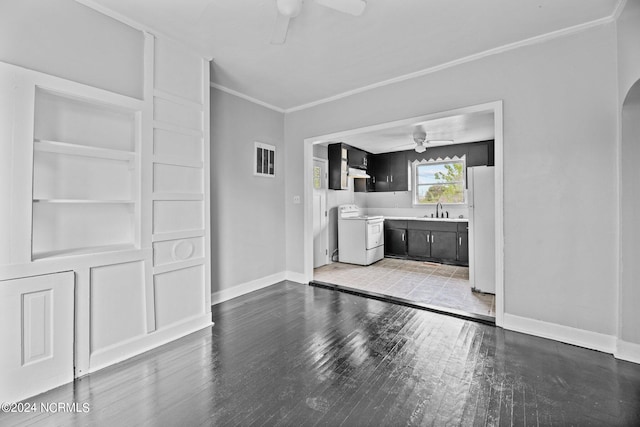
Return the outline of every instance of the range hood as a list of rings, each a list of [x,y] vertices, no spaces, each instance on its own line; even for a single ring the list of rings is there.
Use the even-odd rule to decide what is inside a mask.
[[[350,168],[349,167],[348,172],[349,177],[356,178],[370,178],[370,175],[367,174],[366,170],[363,170],[354,168]]]

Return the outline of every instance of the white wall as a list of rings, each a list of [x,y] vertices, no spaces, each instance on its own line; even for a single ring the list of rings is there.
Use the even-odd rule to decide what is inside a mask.
[[[284,138],[284,118],[282,114],[216,89],[211,89],[211,210],[212,232],[212,289],[213,293],[285,271],[285,221],[284,198],[285,152],[283,144]],[[254,144],[255,140],[276,146],[276,178],[257,177],[253,175]]]
[[[614,24],[607,24],[570,35],[500,53],[414,79],[379,88],[287,115],[285,128],[287,157],[286,207],[287,221],[287,269],[303,273],[303,205],[290,204],[291,196],[303,194],[303,139],[311,137],[498,100],[504,100],[504,133],[505,311],[511,314],[610,335],[616,332],[616,179],[616,125],[617,117],[616,32]]]
[[[0,5],[0,61],[9,63],[133,97],[142,98],[143,66],[143,36],[141,32],[97,12],[72,0],[1,0]]]

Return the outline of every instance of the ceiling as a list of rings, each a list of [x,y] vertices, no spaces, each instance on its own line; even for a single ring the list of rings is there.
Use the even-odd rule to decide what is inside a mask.
[[[213,59],[211,79],[213,83],[285,111],[412,73],[418,72],[493,49],[570,27],[605,19],[613,15],[620,0],[366,0],[367,6],[362,16],[355,17],[318,5],[312,0],[305,0],[300,15],[291,21],[286,44],[273,46],[270,41],[277,14],[275,0],[77,0],[85,4],[96,4],[184,42]]]
[[[323,145],[335,142],[343,142],[374,154],[386,152],[409,150],[415,148],[415,143],[413,139],[413,134],[418,128],[426,132],[426,140],[452,140],[454,144],[493,140],[495,135],[494,118],[493,110],[480,112],[451,116],[425,121],[407,122],[401,125],[376,130],[343,137],[335,141],[325,141]],[[441,143],[432,142],[424,144],[427,148],[440,145],[447,145],[451,143]]]

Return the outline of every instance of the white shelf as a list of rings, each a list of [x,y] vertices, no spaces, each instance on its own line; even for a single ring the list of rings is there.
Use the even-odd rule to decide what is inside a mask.
[[[135,158],[135,152],[101,148],[78,144],[47,140],[35,140],[34,147],[35,152],[36,151],[72,155],[90,157],[113,160],[128,161],[133,161]]]
[[[136,202],[132,200],[109,200],[87,199],[33,199],[33,203],[41,203],[64,204],[133,204]]]
[[[36,260],[54,257],[60,257],[84,255],[99,253],[122,251],[131,250],[135,250],[136,246],[133,244],[119,244],[115,245],[111,245],[88,247],[67,249],[57,250],[45,252],[33,253],[32,260]]]

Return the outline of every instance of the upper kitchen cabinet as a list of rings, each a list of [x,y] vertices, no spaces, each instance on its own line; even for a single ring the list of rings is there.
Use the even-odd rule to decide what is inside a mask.
[[[480,142],[468,144],[468,150],[467,159],[466,163],[467,167],[479,166],[483,166],[485,165],[490,166],[494,165],[493,141],[487,141],[485,142]]]
[[[362,170],[366,170],[369,162],[370,154],[364,151],[342,143],[328,144],[329,178],[329,188],[335,190],[344,190],[348,189],[349,168],[353,168]],[[355,191],[364,191],[366,185],[358,185]],[[358,180],[364,180],[364,178],[358,178]]]
[[[355,168],[365,170],[367,170],[368,166],[368,160],[369,154],[366,152],[357,148],[349,147],[348,152],[348,166],[351,168]]]
[[[409,173],[409,169],[406,152],[381,153],[373,156],[373,164],[374,174],[372,175],[376,192],[395,191],[408,191]]]
[[[329,175],[329,189],[338,190],[344,190],[348,189],[348,149],[345,144],[338,143],[334,144],[330,144],[328,147]]]

